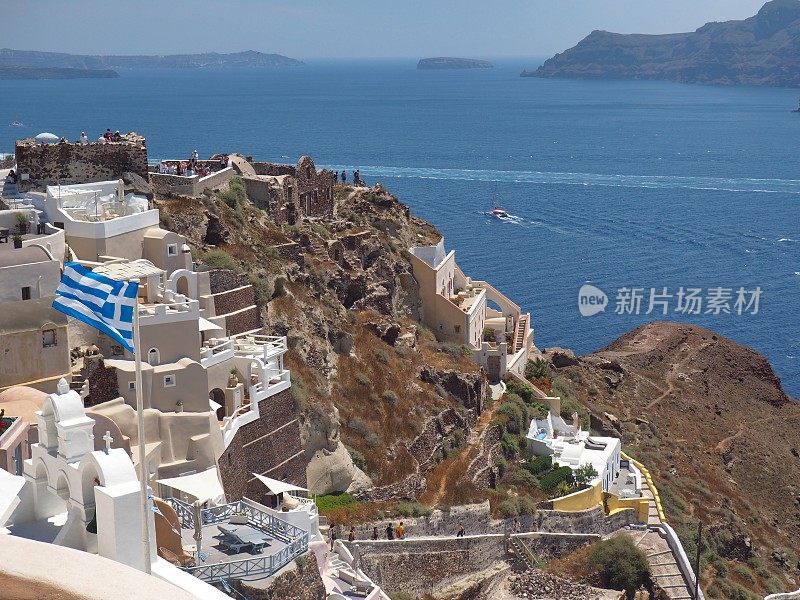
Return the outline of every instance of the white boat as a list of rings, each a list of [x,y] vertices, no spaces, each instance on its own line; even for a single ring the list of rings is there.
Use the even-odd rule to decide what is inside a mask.
[[[24,124],[18,121],[14,121],[8,126],[15,127],[24,127]]]
[[[488,214],[497,218],[502,219],[506,219],[511,218],[507,211],[500,207],[494,206]]]

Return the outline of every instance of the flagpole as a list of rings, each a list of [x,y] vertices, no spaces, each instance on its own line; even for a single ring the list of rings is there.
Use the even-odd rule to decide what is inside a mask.
[[[136,401],[137,405],[139,461],[140,471],[140,488],[142,507],[141,529],[144,554],[144,572],[151,574],[150,536],[148,522],[149,512],[147,488],[149,475],[146,463],[146,443],[143,409],[143,398],[140,343],[139,314],[138,292],[133,316],[134,338],[135,382]]]

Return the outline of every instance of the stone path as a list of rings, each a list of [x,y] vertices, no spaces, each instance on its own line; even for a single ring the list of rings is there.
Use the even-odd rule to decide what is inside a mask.
[[[667,542],[658,531],[649,529],[644,532],[632,532],[628,534],[633,536],[639,548],[645,552],[653,579],[664,591],[669,599],[676,600],[691,600],[693,591],[689,587],[683,576],[672,552]]]

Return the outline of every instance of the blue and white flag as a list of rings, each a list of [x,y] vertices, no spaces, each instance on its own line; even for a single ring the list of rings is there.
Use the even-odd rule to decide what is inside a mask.
[[[99,330],[125,347],[129,352],[134,352],[133,339],[133,321],[138,285],[136,281],[117,281],[93,271],[75,262],[65,263],[60,285],[56,289],[57,296],[52,305],[56,309]]]

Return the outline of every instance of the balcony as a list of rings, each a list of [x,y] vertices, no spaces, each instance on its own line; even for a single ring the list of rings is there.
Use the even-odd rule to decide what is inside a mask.
[[[207,369],[212,366],[230,360],[234,357],[234,345],[232,340],[228,339],[212,339],[206,341],[201,348],[200,353],[202,366]]]

